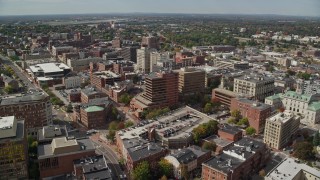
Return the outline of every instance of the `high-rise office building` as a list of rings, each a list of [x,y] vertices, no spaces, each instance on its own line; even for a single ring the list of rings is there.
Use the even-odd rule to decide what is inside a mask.
[[[50,97],[42,92],[33,91],[27,94],[22,94],[6,97],[0,97],[0,117],[7,116],[14,116],[18,119],[24,119],[25,128],[26,128],[28,135],[36,136],[39,129],[47,125],[52,124],[52,106],[50,102]]]
[[[150,57],[151,53],[155,51],[154,49],[150,49],[143,47],[141,49],[137,49],[137,61],[136,70],[137,70],[144,73],[149,73],[150,71]]]
[[[203,93],[205,89],[205,71],[197,70],[193,68],[180,68],[182,69],[175,71],[179,73],[179,94],[182,96],[187,96],[194,95],[197,93]]]
[[[28,162],[27,153],[27,144],[26,137],[24,129],[24,121],[19,121],[13,116],[9,116],[5,117],[0,117],[0,171],[1,179],[28,179],[28,175],[27,160]]]
[[[264,101],[266,97],[270,96],[274,94],[274,79],[266,76],[260,75],[244,75],[246,76],[239,77],[234,79],[234,91],[235,93],[253,97],[255,99],[260,101]]]
[[[147,36],[149,37],[142,37],[142,39],[141,46],[144,47],[156,49],[159,49],[159,45],[160,45],[157,37],[151,36]]]
[[[146,83],[146,88],[145,93],[134,98],[131,103],[131,107],[136,110],[138,109],[143,110],[149,108],[153,108],[170,106],[174,105],[178,103],[178,73],[172,72],[168,71],[170,72],[153,73],[146,77],[145,81]]]
[[[284,111],[286,112],[281,112],[273,116],[269,117],[266,121],[264,135],[264,143],[266,143],[269,147],[277,149],[280,149],[284,147],[290,142],[292,135],[294,135],[297,131],[299,127],[300,121],[300,117],[295,115],[292,112],[288,111]]]
[[[124,47],[126,48],[122,48],[120,51],[120,56],[122,56],[126,62],[127,61],[137,62],[137,49],[140,47]]]

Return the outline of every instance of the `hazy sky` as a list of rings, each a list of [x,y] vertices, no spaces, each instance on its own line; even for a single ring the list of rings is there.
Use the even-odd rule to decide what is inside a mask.
[[[221,14],[272,14],[287,15],[310,16],[320,16],[320,0],[0,0],[0,15],[19,15],[42,14],[65,14],[98,13],[141,12],[170,13],[198,13]]]

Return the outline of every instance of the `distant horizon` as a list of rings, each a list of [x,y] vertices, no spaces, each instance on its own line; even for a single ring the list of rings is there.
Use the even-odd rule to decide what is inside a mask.
[[[223,0],[203,0],[199,1],[189,0],[137,0],[85,0],[0,0],[0,16],[12,16],[35,15],[52,15],[87,14],[99,14],[144,13],[169,14],[173,13],[180,14],[218,14],[253,15],[269,15],[308,17],[320,17],[320,0],[267,0]]]
[[[176,15],[214,15],[233,16],[237,15],[242,16],[277,16],[282,17],[280,16],[289,17],[303,17],[320,18],[320,16],[304,15],[296,15],[276,14],[248,14],[228,13],[187,13],[163,12],[112,12],[98,13],[94,13],[88,12],[90,13],[67,13],[47,14],[15,14],[1,15],[0,13],[0,17],[7,17],[5,16],[11,17],[15,16],[19,17],[20,16],[50,16],[77,15],[122,15],[120,14],[127,15],[135,14],[150,15],[155,14],[155,15],[159,14],[160,15],[171,15],[169,14]]]

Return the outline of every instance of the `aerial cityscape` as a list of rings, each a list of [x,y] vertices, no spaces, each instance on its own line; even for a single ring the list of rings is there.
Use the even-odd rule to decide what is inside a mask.
[[[153,180],[157,179],[208,180],[320,180],[320,2],[316,0],[268,0],[240,0],[234,1],[204,0],[200,2],[189,0],[162,1],[148,0],[131,1],[127,0],[90,1],[80,0],[0,0],[0,179],[83,180]]]

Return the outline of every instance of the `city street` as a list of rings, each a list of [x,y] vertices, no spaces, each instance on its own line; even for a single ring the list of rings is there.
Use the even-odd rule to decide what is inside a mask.
[[[15,73],[23,82],[28,88],[28,89],[32,88],[30,89],[35,89],[37,88],[28,78],[23,72],[22,73],[18,67],[16,67],[16,66],[12,61],[7,58],[9,57],[6,57],[0,54],[0,58],[3,60],[3,64],[5,64],[9,66],[13,69]]]
[[[119,163],[119,159],[120,159],[118,156],[106,141],[101,139],[99,133],[98,133],[96,134],[95,134],[90,137],[94,144],[96,148],[96,152],[99,154],[103,154],[108,160],[111,167],[110,167],[116,175],[118,178],[123,179],[125,174],[121,168]]]

